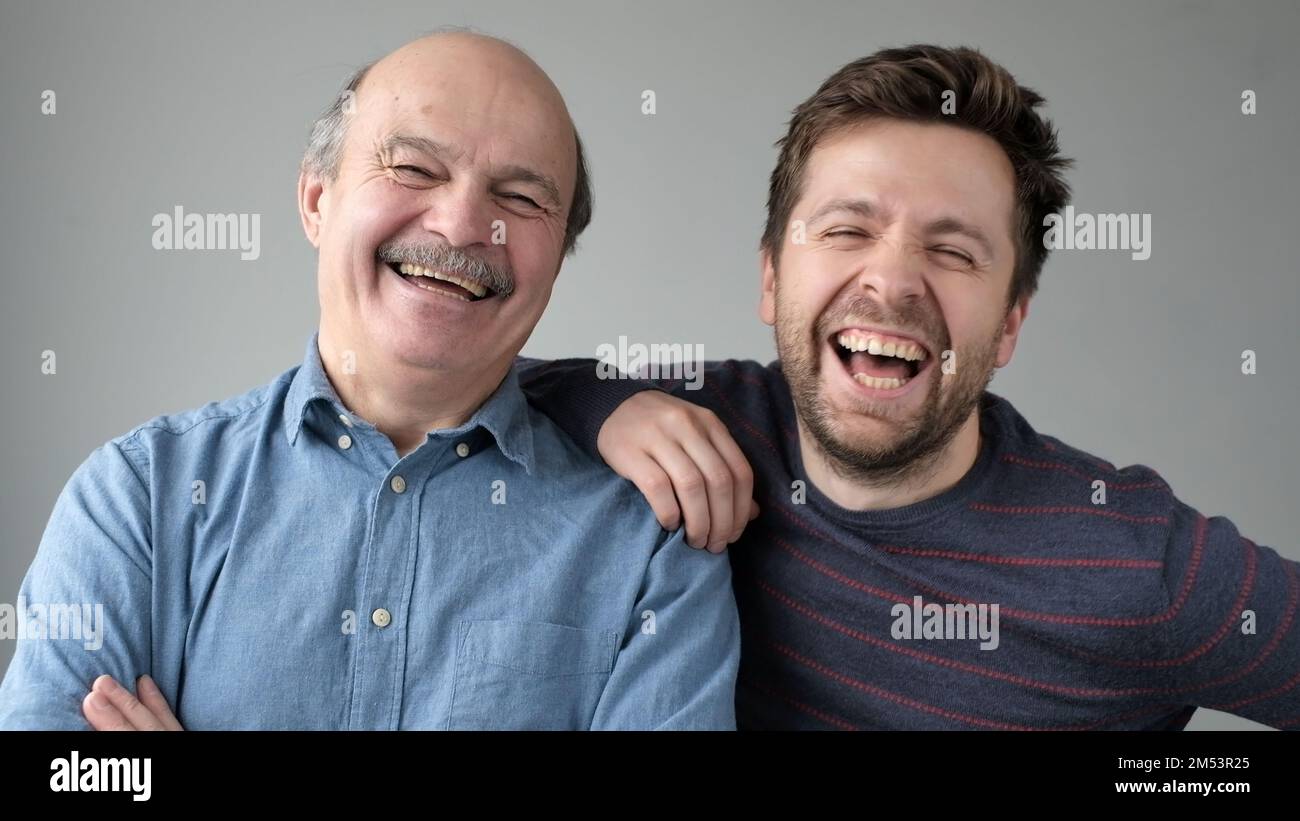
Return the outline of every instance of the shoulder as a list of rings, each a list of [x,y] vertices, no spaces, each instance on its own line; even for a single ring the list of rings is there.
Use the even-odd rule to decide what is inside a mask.
[[[697,386],[694,396],[680,388],[675,391],[676,395],[712,410],[736,432],[736,426],[764,438],[772,431],[780,428],[791,414],[790,394],[778,360],[766,365],[754,360],[727,359],[707,363],[703,378]]]
[[[766,396],[786,390],[785,384],[779,361],[774,361],[766,365],[754,360],[727,359],[708,362],[705,367],[704,379],[718,388],[737,394],[752,394]]]
[[[276,377],[269,383],[223,400],[213,401],[195,408],[154,416],[107,442],[92,455],[120,451],[140,469],[145,469],[159,455],[188,451],[201,453],[219,445],[237,444],[242,439],[250,443],[269,427],[282,427],[285,397],[299,366],[294,366]]]
[[[1039,432],[1005,399],[990,393],[986,394],[982,409],[983,430],[992,432],[998,439],[995,447],[999,462],[1041,472],[1038,477],[1045,480],[1066,480],[1070,478],[1104,482],[1108,486],[1130,490],[1148,490],[1169,494],[1170,486],[1154,469],[1140,464],[1118,467],[1108,460],[1068,444],[1057,437]]]
[[[1153,554],[1162,554],[1174,528],[1179,527],[1179,506],[1170,486],[1156,470],[1141,464],[1118,467],[1108,460],[1067,444],[1055,436],[1040,433],[1003,398],[987,393],[982,406],[981,429],[993,437],[990,472],[993,481],[986,483],[985,499],[972,505],[983,513],[1011,515],[1048,530],[1077,531],[1082,526],[1115,544],[1138,545]]]
[[[562,507],[587,512],[591,519],[602,521],[602,526],[651,535],[656,541],[663,533],[647,501],[633,483],[618,475],[602,461],[587,454],[561,429],[539,410],[529,406],[527,410],[533,441],[535,478],[552,498],[566,500]]]

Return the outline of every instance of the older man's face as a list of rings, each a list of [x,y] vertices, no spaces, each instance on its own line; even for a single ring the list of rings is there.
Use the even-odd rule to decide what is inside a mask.
[[[573,129],[558,93],[535,65],[500,44],[448,38],[406,46],[374,67],[363,83],[352,115],[339,176],[321,195],[320,290],[323,320],[374,354],[422,367],[452,370],[491,369],[516,355],[546,307],[562,258],[567,213],[573,194],[576,165]]]

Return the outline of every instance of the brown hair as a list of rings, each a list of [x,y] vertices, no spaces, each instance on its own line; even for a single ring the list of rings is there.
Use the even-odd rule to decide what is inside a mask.
[[[880,51],[843,66],[794,111],[787,134],[776,143],[780,156],[769,181],[768,215],[761,245],[778,262],[785,227],[801,192],[807,162],[818,142],[837,130],[876,117],[951,124],[983,133],[996,140],[1010,159],[1016,177],[1016,260],[1008,302],[1033,294],[1048,251],[1041,240],[1044,217],[1065,207],[1071,192],[1062,174],[1073,162],[1059,154],[1057,134],[1052,124],[1034,110],[1046,100],[1033,90],[1020,85],[1008,71],[972,48],[947,48],[920,44]],[[944,91],[954,92],[955,113],[943,113]]]

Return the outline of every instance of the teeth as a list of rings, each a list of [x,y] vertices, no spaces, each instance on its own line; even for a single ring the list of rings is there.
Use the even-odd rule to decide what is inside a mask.
[[[399,268],[400,273],[415,276],[423,276],[449,282],[463,288],[478,297],[486,296],[487,288],[478,283],[449,274],[410,263],[400,263]],[[421,285],[428,290],[436,290]]]
[[[920,345],[903,341],[896,342],[892,341],[886,342],[879,338],[871,335],[864,336],[848,333],[838,335],[837,340],[840,346],[851,352],[865,352],[875,355],[884,355],[911,361],[920,361],[926,358],[926,352]]]
[[[868,387],[879,389],[892,389],[900,387],[910,381],[909,379],[902,379],[890,377],[876,377],[862,373],[855,373],[852,377],[860,383]]]
[[[467,302],[471,301],[469,298],[453,292],[447,291],[446,289],[436,288],[417,282],[413,284],[417,287],[437,293],[441,295]]]

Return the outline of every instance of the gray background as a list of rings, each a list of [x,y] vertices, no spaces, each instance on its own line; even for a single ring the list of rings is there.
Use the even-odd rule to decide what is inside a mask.
[[[593,355],[598,344],[619,339],[703,344],[706,357],[772,358],[771,331],[758,321],[756,253],[774,142],[793,108],[839,65],[884,46],[920,41],[977,46],[1047,97],[1066,152],[1079,162],[1072,177],[1079,211],[1152,213],[1153,257],[1134,263],[1125,252],[1059,252],[1049,261],[1014,363],[993,382],[1039,429],[1115,462],[1156,466],[1184,500],[1208,514],[1229,515],[1250,538],[1300,559],[1295,528],[1300,471],[1297,254],[1298,6],[1280,3],[917,2],[509,3],[19,3],[3,0],[0,24],[0,365],[4,418],[0,433],[0,600],[13,603],[60,487],[93,448],[150,417],[241,393],[299,362],[317,315],[313,251],[302,235],[295,205],[296,170],[310,122],[355,67],[440,24],[470,25],[513,40],[530,52],[563,91],[590,151],[596,194],[596,219],[561,274],[551,305],[525,351],[534,356]],[[262,214],[261,258],[243,263],[236,251],[154,251],[150,220],[180,203],[189,212],[253,212]],[[1199,711],[1191,728],[1258,727],[1231,716]],[[1259,374],[1242,376],[1239,355],[1248,347],[1258,352]],[[657,92],[657,115],[640,114],[642,89]],[[1258,114],[1240,114],[1240,93],[1257,91]],[[57,351],[58,375],[40,374],[44,349]],[[57,91],[57,115],[39,113],[44,89]],[[0,670],[8,665],[13,642],[0,640]]]

